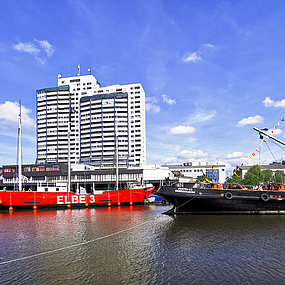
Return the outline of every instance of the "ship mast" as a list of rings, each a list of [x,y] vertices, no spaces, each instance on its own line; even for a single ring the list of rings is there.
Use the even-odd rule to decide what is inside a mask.
[[[18,126],[18,191],[22,192],[22,163],[21,159],[22,155],[21,146],[21,100],[19,100],[19,109]]]
[[[254,127],[253,129],[258,132],[260,133],[258,134],[262,134],[268,137],[269,138],[270,138],[278,142],[278,143],[282,143],[280,144],[285,145],[285,142],[282,141],[268,134],[263,130],[257,129],[259,128]]]
[[[67,191],[70,192],[71,184],[71,171],[70,167],[71,169],[70,162],[70,140],[71,124],[71,100],[69,96],[69,113],[68,130],[68,187]]]
[[[115,120],[115,146],[116,162],[116,190],[119,190],[119,181],[118,183],[119,177],[119,163],[118,158],[119,160],[119,156],[118,152],[119,154],[118,138],[118,133],[117,126],[118,128],[117,121],[117,115],[116,113]]]

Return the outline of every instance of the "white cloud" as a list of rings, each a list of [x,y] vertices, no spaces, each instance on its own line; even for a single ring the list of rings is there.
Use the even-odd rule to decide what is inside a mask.
[[[204,47],[209,48],[215,48],[215,46],[211,44],[204,44]]]
[[[266,97],[264,101],[263,102],[264,106],[267,107],[285,107],[285,99],[284,99],[280,101],[276,101],[276,102],[273,100],[269,98],[271,97]]]
[[[37,41],[46,53],[48,57],[52,56],[52,53],[53,55],[55,49],[54,48],[48,41],[44,40],[39,41],[35,39],[36,43]]]
[[[6,129],[10,127],[11,123],[16,126],[18,122],[19,110],[19,104],[15,102],[6,101],[5,103],[1,104],[0,105],[0,125],[2,129]],[[21,111],[22,125],[25,126],[29,128],[34,128],[35,124],[34,119],[33,119],[29,117],[29,113],[32,111],[28,109],[23,106],[22,105]]]
[[[28,53],[34,56],[35,59],[41,64],[45,64],[47,57],[49,57],[53,55],[55,49],[54,48],[47,40],[38,40],[34,39],[35,44],[30,42],[24,43],[20,42],[12,46],[18,51]]]
[[[208,153],[204,153],[203,151],[199,150],[195,150],[191,151],[187,150],[182,150],[177,156],[178,159],[189,160],[195,160],[204,158],[208,157]]]
[[[175,104],[176,104],[176,101],[174,99],[170,99],[167,95],[164,94],[162,95],[161,96],[163,100],[163,102],[165,102],[170,105]]]
[[[282,130],[280,129],[270,129],[265,133],[268,133],[270,135],[278,135],[282,133]]]
[[[189,120],[188,120],[191,124],[198,123],[207,122],[211,120],[215,117],[217,112],[214,110],[205,112],[200,111],[196,111],[194,114],[190,115]]]
[[[226,157],[226,158],[231,159],[235,158],[239,158],[243,157],[243,153],[241,152],[233,152],[232,154],[228,153]]]
[[[253,117],[251,116],[247,118],[244,118],[238,122],[237,126],[242,126],[250,124],[255,124],[263,122],[264,119],[261,116],[257,115]]]
[[[37,55],[41,52],[40,49],[39,49],[33,44],[28,42],[26,43],[19,42],[21,43],[19,43],[15,45],[12,46],[17,50],[21,52],[24,52],[29,53],[33,55]]]
[[[196,62],[202,59],[200,54],[202,53],[199,51],[195,52],[192,53],[188,52],[184,55],[182,59],[185,63],[192,62]]]
[[[148,111],[152,113],[159,113],[160,111],[160,109],[159,105],[156,105],[157,102],[156,98],[152,97],[146,97],[145,100],[146,103],[145,104],[146,111]]]
[[[208,43],[206,44],[205,44],[197,51],[190,53],[192,52],[186,52],[181,60],[186,63],[192,62],[196,62],[202,60],[201,54],[205,52],[206,55],[206,49],[209,48],[215,48],[215,46],[209,43]]]
[[[195,132],[195,128],[191,126],[177,126],[179,127],[174,127],[169,130],[168,134],[172,135],[181,134],[187,134]]]

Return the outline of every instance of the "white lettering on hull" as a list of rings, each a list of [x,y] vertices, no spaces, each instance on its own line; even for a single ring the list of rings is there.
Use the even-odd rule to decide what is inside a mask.
[[[57,204],[80,204],[91,203],[95,203],[95,196],[93,195],[88,196],[84,195],[70,195],[69,197],[67,196],[57,196]],[[87,201],[89,200],[89,202]],[[88,198],[89,196],[89,199]]]

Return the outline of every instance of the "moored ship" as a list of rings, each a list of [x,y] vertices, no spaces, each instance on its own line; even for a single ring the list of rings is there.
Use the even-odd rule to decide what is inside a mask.
[[[30,209],[45,208],[51,207],[56,208],[98,206],[107,206],[118,205],[118,206],[126,204],[130,205],[143,203],[145,199],[149,198],[150,193],[154,190],[154,186],[150,185],[135,185],[129,189],[117,190],[96,190],[91,194],[76,194],[76,193],[67,191],[67,187],[63,187],[59,185],[54,186],[49,186],[44,189],[39,188],[37,191],[27,191],[23,192],[13,191],[0,191],[0,209],[26,208]]]
[[[285,184],[277,183],[272,183],[260,189],[248,189],[236,183],[221,184],[211,183],[207,183],[196,187],[190,184],[186,186],[179,182],[171,183],[171,181],[168,181],[155,193],[175,206],[167,213],[170,214],[180,213],[201,214],[247,214],[272,213],[285,214]]]
[[[279,183],[270,183],[257,186],[246,187],[236,183],[230,183],[220,184],[212,182],[196,184],[191,181],[185,183],[181,181],[170,181],[168,178],[161,187],[155,193],[174,205],[173,208],[165,213],[172,214],[179,213],[202,214],[259,214],[268,213],[285,214],[285,184]],[[261,130],[254,128],[254,130],[258,131],[262,139],[264,135],[284,145],[285,143],[277,139]]]

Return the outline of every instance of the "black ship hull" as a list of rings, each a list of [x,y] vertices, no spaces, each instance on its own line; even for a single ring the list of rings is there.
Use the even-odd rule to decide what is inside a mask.
[[[205,188],[186,188],[174,186],[164,186],[158,190],[156,194],[160,196],[175,206],[167,214],[183,213],[194,214],[271,214],[285,214],[285,191],[250,190],[217,189]]]

